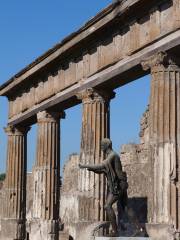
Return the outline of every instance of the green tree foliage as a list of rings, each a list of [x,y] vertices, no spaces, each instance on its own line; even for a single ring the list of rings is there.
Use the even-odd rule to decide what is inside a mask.
[[[4,181],[4,178],[5,180],[6,174],[5,173],[1,173],[0,176],[0,181]]]

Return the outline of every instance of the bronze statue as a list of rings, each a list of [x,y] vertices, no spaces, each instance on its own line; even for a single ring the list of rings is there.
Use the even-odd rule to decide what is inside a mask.
[[[119,200],[121,203],[122,208],[124,211],[127,204],[127,190],[128,186],[126,173],[124,172],[123,172],[121,163],[119,155],[112,149],[112,143],[110,139],[106,138],[102,140],[101,145],[101,150],[105,153],[105,157],[104,161],[100,164],[94,165],[84,165],[80,163],[79,166],[81,169],[86,168],[88,170],[98,174],[105,174],[106,178],[107,178],[108,190],[107,199],[104,208],[106,211],[108,219],[111,223],[113,232],[112,233],[113,237],[118,235],[118,229],[116,220],[116,216],[114,211],[112,205]]]

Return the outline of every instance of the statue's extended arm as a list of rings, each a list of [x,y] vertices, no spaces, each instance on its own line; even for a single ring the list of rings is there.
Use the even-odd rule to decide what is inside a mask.
[[[104,170],[104,165],[102,164],[93,165],[89,165],[81,164],[80,162],[79,166],[81,169],[85,169],[85,168],[90,171],[93,171],[97,173],[102,173],[100,172]]]

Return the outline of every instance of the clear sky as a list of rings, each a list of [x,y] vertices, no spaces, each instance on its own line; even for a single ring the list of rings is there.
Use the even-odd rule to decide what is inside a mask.
[[[79,0],[32,0],[28,1],[22,0],[8,0],[0,2],[0,84],[4,83],[9,78],[46,51],[70,33],[76,30],[99,11],[112,2],[109,0],[103,0],[99,1],[93,0],[89,1]],[[149,98],[150,84],[149,75],[123,87],[116,90],[116,98],[111,101],[111,136],[115,150],[119,152],[120,145],[125,143],[138,141],[139,123],[142,114],[147,106]],[[75,152],[79,152],[80,144],[81,118],[81,104],[75,107],[66,111],[66,119],[62,120],[61,129],[61,159],[62,165],[70,153]],[[6,144],[7,139],[3,129],[7,124],[7,117],[8,107],[6,98],[0,97],[0,172],[5,172],[6,152]],[[31,170],[32,165],[35,161],[36,131],[36,125],[34,125],[28,135],[28,170]]]

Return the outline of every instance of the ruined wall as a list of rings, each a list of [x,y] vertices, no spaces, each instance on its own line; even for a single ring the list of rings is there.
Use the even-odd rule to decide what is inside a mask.
[[[127,172],[129,185],[128,193],[129,197],[135,197],[137,196],[142,197],[146,197],[148,192],[148,187],[147,189],[148,181],[149,183],[148,179],[149,161],[148,163],[149,150],[148,145],[149,147],[149,135],[148,122],[147,120],[149,111],[146,111],[143,116],[141,120],[140,135],[139,133],[140,139],[140,144],[131,143],[129,144],[122,145],[120,151],[120,155],[122,164],[125,171]]]
[[[152,188],[153,184],[152,183],[150,154],[149,143],[149,107],[144,114],[140,122],[140,131],[139,135],[140,139],[140,144],[130,144],[122,145],[120,152],[121,161],[124,169],[127,173],[129,186],[128,192],[129,202],[129,207],[135,211],[139,221],[142,222],[146,222],[151,219],[152,211],[151,202],[152,204]]]
[[[77,154],[72,154],[66,162],[65,166],[64,167],[61,192],[60,197],[60,216],[62,224],[64,225],[63,232],[60,233],[60,236],[62,236],[62,233],[73,237],[73,239],[78,239],[78,237],[80,233],[85,227],[91,223],[91,221],[87,221],[86,218],[87,216],[92,219],[95,215],[93,204],[93,197],[92,197],[90,192],[89,192],[85,195],[83,192],[79,191],[78,185],[80,181],[79,178],[79,155]],[[92,214],[89,217],[88,214]]]
[[[2,218],[3,210],[3,203],[4,197],[3,199],[4,194],[3,189],[3,181],[0,181],[0,220]]]
[[[2,216],[3,202],[3,190],[2,192],[3,183],[4,182],[0,181],[0,238],[1,236],[1,220]]]
[[[33,180],[33,173],[29,172],[28,174],[27,172],[27,188],[26,195],[27,193],[26,197],[27,195],[26,206],[26,216],[28,222],[32,217],[33,215],[33,193],[34,189]]]
[[[152,197],[152,191],[151,164],[150,160],[149,139],[149,109],[148,107],[141,119],[140,124],[140,131],[139,135],[140,139],[139,144],[126,144],[121,146],[120,155],[123,168],[127,173],[129,186],[128,193],[129,200],[128,201],[128,206],[130,213],[133,217],[130,221],[137,221],[143,224],[148,221],[151,217],[152,213],[151,207]],[[61,192],[60,215],[66,231],[74,237],[76,234],[79,222],[78,223],[78,218],[81,211],[88,211],[89,206],[86,205],[86,199],[83,199],[80,192],[78,192],[78,169],[79,155],[71,155],[64,167],[62,188]],[[94,208],[90,208],[92,209],[91,213],[94,214]]]
[[[61,220],[64,225],[64,232],[67,232],[74,237],[76,236],[76,226],[75,226],[78,221],[79,217],[79,202],[78,183],[78,179],[79,169],[78,165],[79,161],[79,155],[75,154],[71,154],[66,162],[65,166],[64,166],[62,183],[60,198],[60,214]]]

